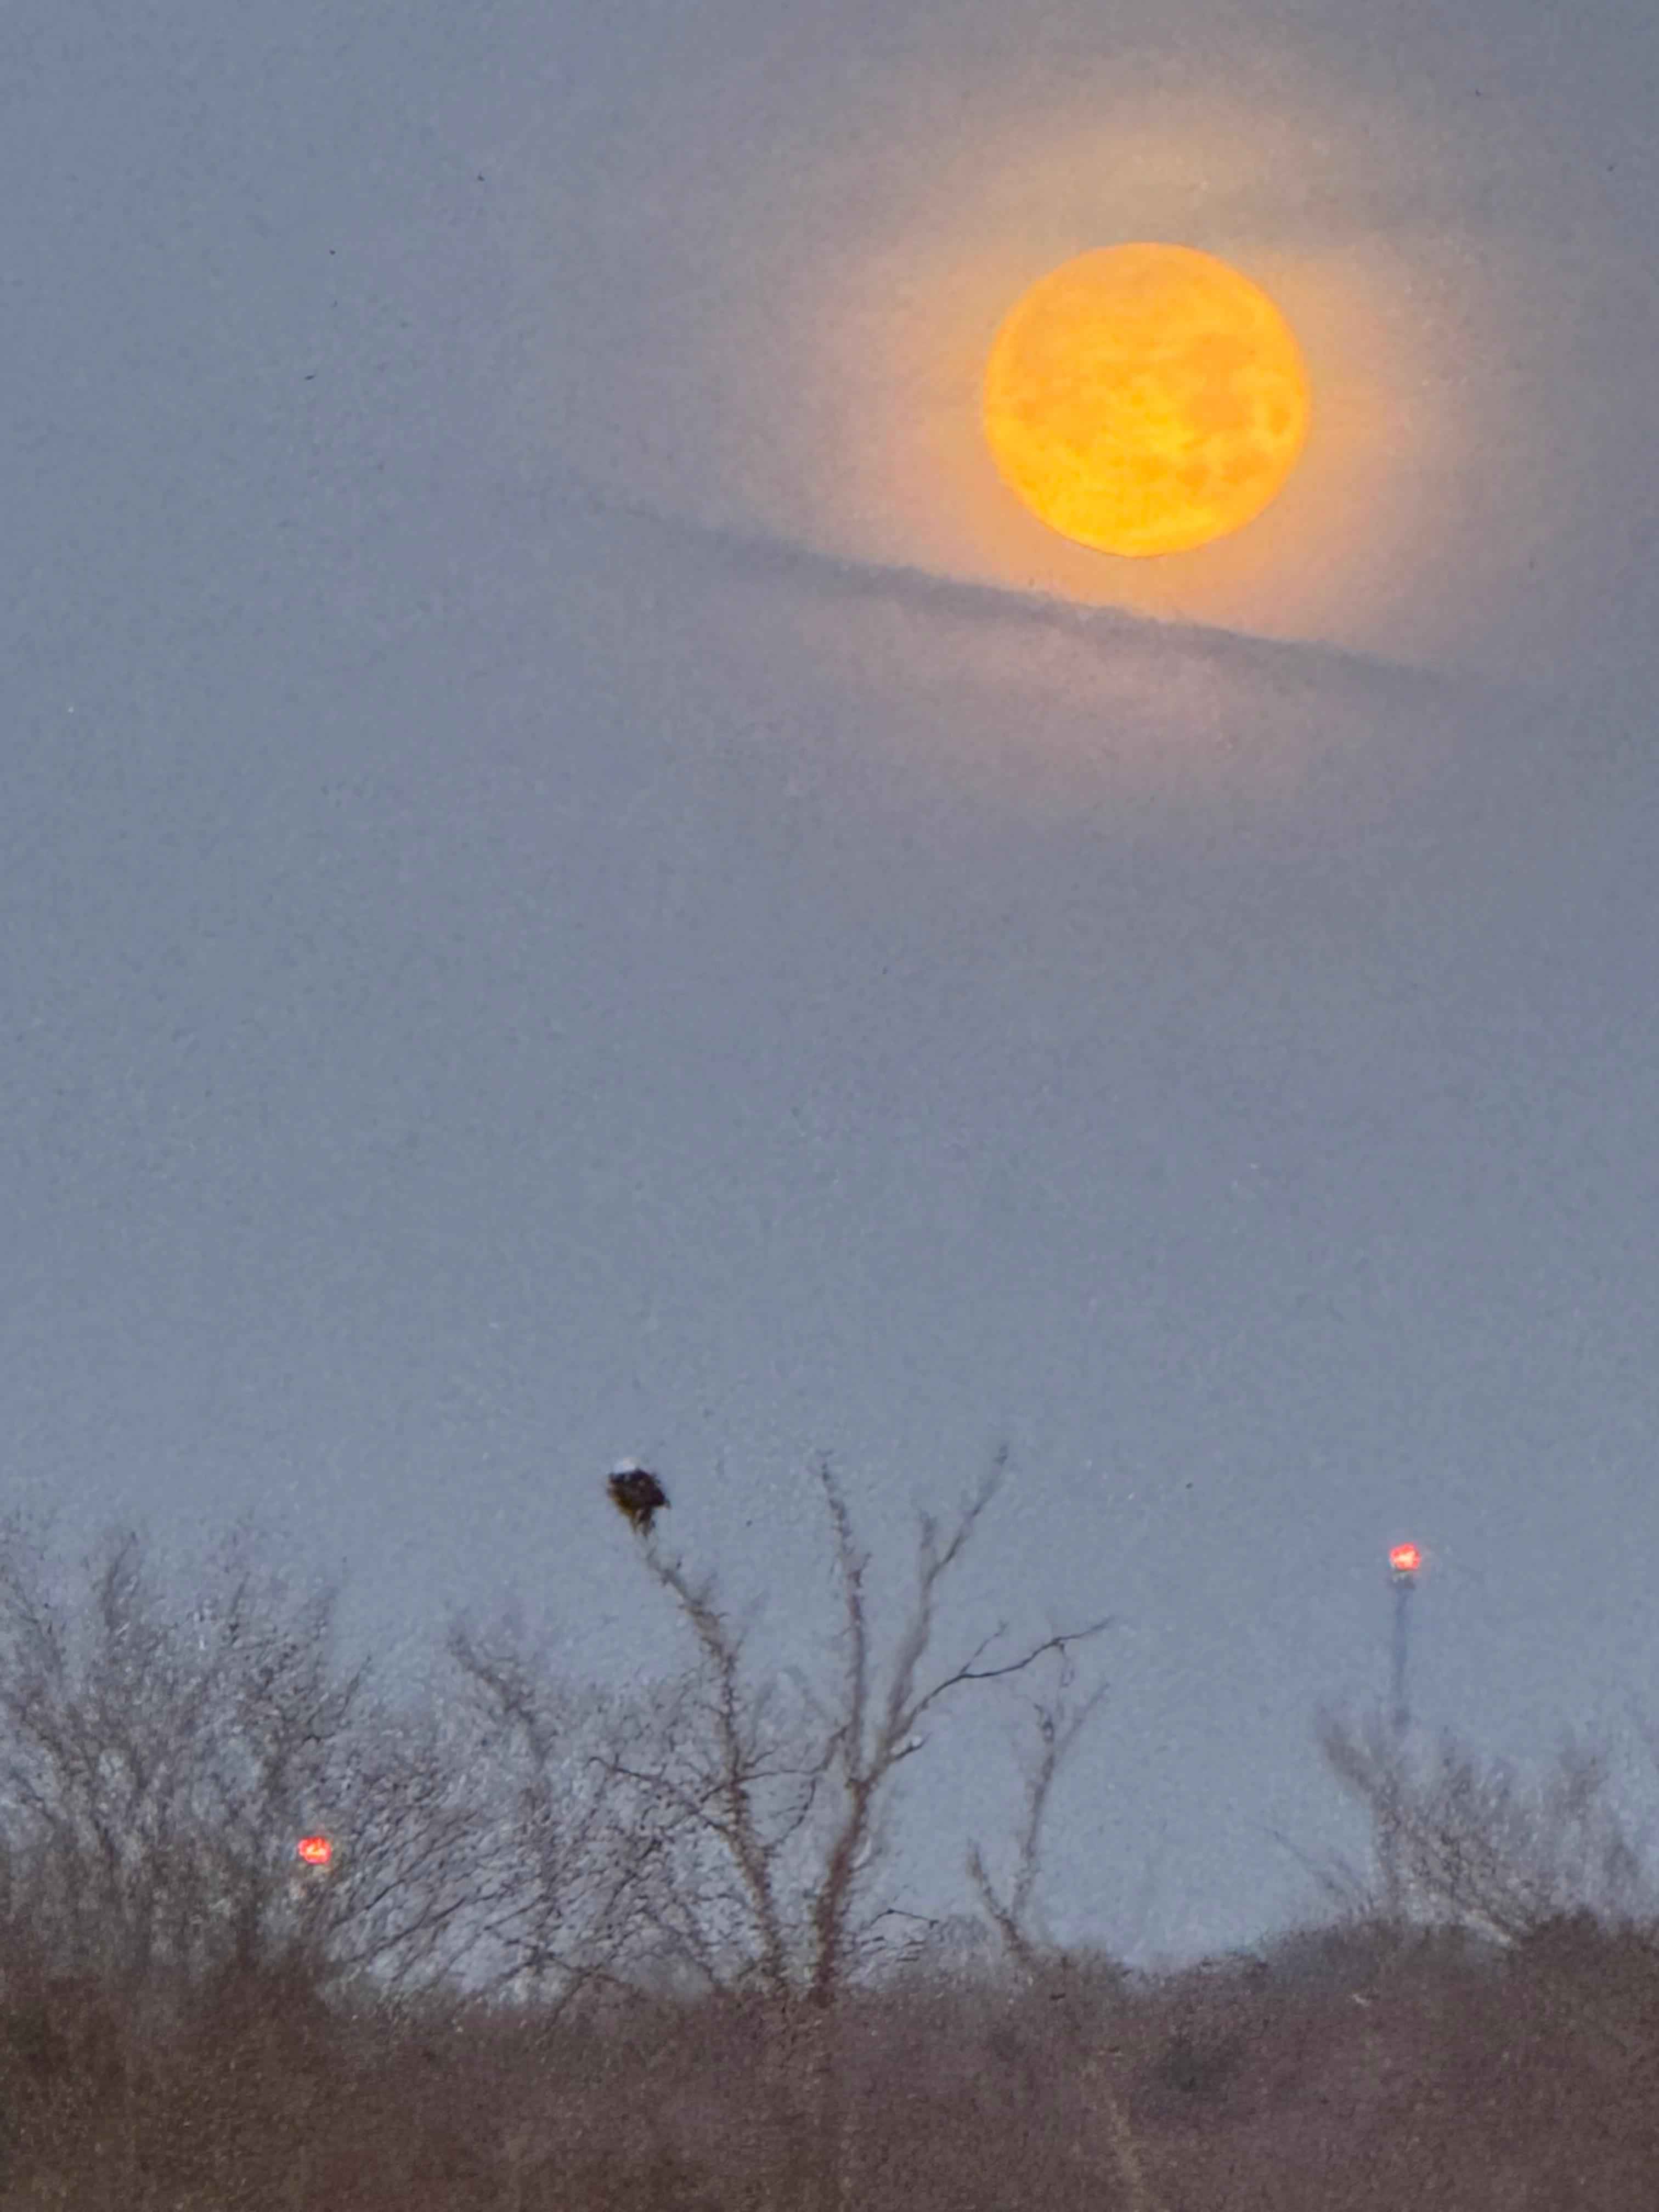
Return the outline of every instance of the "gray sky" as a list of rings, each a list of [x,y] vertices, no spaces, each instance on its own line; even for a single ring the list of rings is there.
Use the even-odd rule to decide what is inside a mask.
[[[1381,1690],[1388,1665],[1382,1548],[1409,1533],[1431,1553],[1417,1613],[1419,1709],[1507,1748],[1618,1713],[1649,1676],[1659,1235],[1654,392],[1659,25],[1633,4],[1024,6],[655,0],[626,7],[14,3],[0,23],[5,808],[0,814],[0,1080],[8,1483],[79,1531],[128,1516],[181,1540],[255,1510],[301,1554],[349,1568],[356,1627],[377,1640],[517,1596],[584,1667],[672,1653],[597,1480],[621,1451],[661,1467],[674,1545],[758,1605],[761,1640],[829,1617],[806,1468],[831,1451],[876,1539],[957,1497],[1006,1438],[1015,1469],[963,1605],[1040,1632],[1110,1609],[1112,1700],[1071,1784],[1054,1852],[1054,1918],[1145,1953],[1240,1942],[1309,1902],[1275,1826],[1312,1850],[1340,1832],[1309,1743],[1314,1701]],[[1260,524],[1204,553],[1135,565],[1067,548],[1012,510],[975,441],[974,376],[1011,299],[1069,252],[1150,234],[1224,253],[1273,289],[1309,351],[1316,416],[1304,466]],[[926,1818],[1001,1835],[1013,1717],[995,1713],[985,1762],[943,1758]]]

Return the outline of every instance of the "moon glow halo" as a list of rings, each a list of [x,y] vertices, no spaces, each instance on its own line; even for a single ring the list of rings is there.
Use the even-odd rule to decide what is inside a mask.
[[[1135,242],[1097,250],[1068,261],[1031,286],[1003,322],[991,351],[984,382],[984,431],[999,472],[1027,507],[1060,535],[1100,551],[1134,557],[1186,551],[1243,528],[1274,499],[1302,453],[1310,404],[1306,368],[1292,331],[1268,295],[1224,261],[1188,246]]]

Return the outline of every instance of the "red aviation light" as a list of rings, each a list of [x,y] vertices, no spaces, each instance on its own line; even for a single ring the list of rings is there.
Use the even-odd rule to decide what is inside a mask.
[[[1392,1547],[1389,1554],[1390,1568],[1396,1576],[1404,1577],[1415,1575],[1420,1569],[1422,1562],[1421,1550],[1416,1543],[1407,1542]]]
[[[297,1856],[307,1865],[325,1869],[331,1861],[333,1845],[329,1838],[320,1834],[301,1838],[296,1845]]]

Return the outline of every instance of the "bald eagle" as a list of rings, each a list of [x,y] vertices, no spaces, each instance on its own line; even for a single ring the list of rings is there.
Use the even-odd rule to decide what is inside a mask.
[[[655,1513],[671,1504],[658,1478],[633,1462],[620,1462],[609,1476],[608,1489],[611,1498],[637,1533],[649,1534]]]

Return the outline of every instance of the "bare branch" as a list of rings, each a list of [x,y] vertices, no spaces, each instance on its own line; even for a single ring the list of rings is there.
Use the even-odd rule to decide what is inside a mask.
[[[1413,1757],[1377,1721],[1359,1728],[1327,1714],[1318,1723],[1318,1738],[1330,1771],[1369,1814],[1385,1906],[1394,1916],[1454,1921],[1510,1945],[1553,1920],[1580,1909],[1630,1928],[1659,1924],[1659,1889],[1607,1797],[1604,1762],[1568,1740],[1542,1784],[1526,1789],[1501,1761],[1483,1764],[1448,1735],[1426,1760]]]
[[[1002,1939],[1006,1954],[1025,1972],[1035,1970],[1042,1947],[1031,1924],[1031,1903],[1041,1870],[1042,1835],[1054,1784],[1063,1765],[1107,1693],[1109,1685],[1103,1681],[1075,1712],[1066,1709],[1073,1676],[1070,1649],[1062,1650],[1060,1675],[1052,1699],[1032,1703],[1040,1754],[1027,1779],[1024,1820],[1018,1836],[1013,1882],[1006,1897],[995,1888],[977,1842],[969,1848],[967,1869],[985,1911]]]

